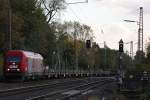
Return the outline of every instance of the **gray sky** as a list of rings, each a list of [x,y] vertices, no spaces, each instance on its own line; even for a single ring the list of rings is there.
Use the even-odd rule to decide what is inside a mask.
[[[123,21],[124,19],[137,20],[138,22],[139,12],[139,8],[141,5],[144,9],[144,45],[148,39],[148,38],[150,35],[150,27],[149,29],[150,23],[150,0],[89,0],[89,2],[84,4],[82,4],[68,5],[66,10],[61,13],[61,20],[70,21],[70,20],[73,21],[75,20],[88,25],[91,26],[94,31],[95,41],[98,43],[102,43],[104,40],[110,48],[114,49],[118,49],[118,42],[121,38],[125,41],[124,42],[134,41],[134,43],[138,42],[137,41],[137,27],[138,29],[137,23],[128,23]],[[76,2],[80,1],[81,2],[86,0],[66,0],[66,2]],[[125,45],[125,47],[128,51],[129,49],[129,45]],[[134,52],[137,48],[137,45],[135,44],[134,48]],[[101,45],[100,45],[101,47],[103,46]],[[103,29],[103,33],[102,31]]]

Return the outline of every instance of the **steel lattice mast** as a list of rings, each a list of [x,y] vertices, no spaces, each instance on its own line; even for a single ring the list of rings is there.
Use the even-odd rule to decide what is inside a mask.
[[[143,7],[140,7],[140,11],[139,20],[138,26],[139,24],[138,35],[138,51],[142,51],[143,53]]]

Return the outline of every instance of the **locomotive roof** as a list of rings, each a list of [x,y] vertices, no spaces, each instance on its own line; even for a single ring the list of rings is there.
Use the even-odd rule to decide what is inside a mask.
[[[43,58],[40,54],[28,51],[23,51],[23,52],[27,57],[34,58],[43,59]]]
[[[42,55],[34,52],[21,50],[12,50],[9,52],[22,52],[26,57],[38,59],[42,59],[43,61],[43,59]]]

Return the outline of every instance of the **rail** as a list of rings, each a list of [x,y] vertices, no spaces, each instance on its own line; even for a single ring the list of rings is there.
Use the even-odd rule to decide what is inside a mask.
[[[27,99],[25,100],[40,100],[44,98],[52,97],[66,92],[68,91],[75,90],[81,90],[79,89],[84,88],[80,91],[77,92],[77,93],[67,96],[63,96],[56,99],[59,100],[65,100],[65,99],[73,96],[78,95],[87,91],[93,88],[97,87],[97,85],[101,85],[101,86],[107,83],[113,82],[115,81],[109,80],[100,80],[98,81],[92,82],[83,84],[79,86],[76,86],[69,88],[57,91],[43,95],[38,96]]]
[[[30,91],[34,91],[39,90],[45,88],[56,86],[58,86],[66,83],[70,83],[83,80],[84,79],[75,79],[77,80],[72,80],[68,81],[68,80],[61,82],[56,82],[49,84],[50,83],[46,84],[39,85],[33,86],[29,86],[17,88],[9,89],[0,91],[0,98],[4,97],[11,96],[18,94],[25,93]]]

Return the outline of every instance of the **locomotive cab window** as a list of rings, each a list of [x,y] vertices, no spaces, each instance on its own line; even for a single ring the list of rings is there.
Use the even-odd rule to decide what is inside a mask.
[[[6,61],[9,62],[20,62],[21,61],[21,57],[17,56],[8,56],[10,57],[6,57]]]

